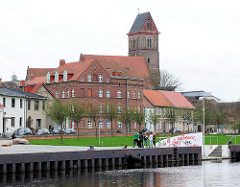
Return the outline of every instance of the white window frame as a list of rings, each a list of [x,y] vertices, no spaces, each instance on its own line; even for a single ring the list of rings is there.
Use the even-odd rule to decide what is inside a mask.
[[[111,122],[109,120],[106,124],[106,128],[109,129],[111,128]]]
[[[65,90],[62,90],[62,98],[65,98]]]
[[[69,98],[69,89],[67,89],[67,98]]]
[[[122,98],[121,91],[122,90],[117,90],[117,98]]]
[[[99,98],[103,98],[103,89],[99,89]]]
[[[98,124],[100,129],[103,129],[103,121],[99,121],[99,123]]]
[[[72,92],[72,97],[75,97],[75,90],[73,88],[71,92]]]
[[[122,122],[118,121],[117,120],[118,126],[119,127],[117,128],[122,129]]]
[[[110,89],[107,89],[106,92],[106,98],[110,98],[111,96]]]
[[[50,73],[48,72],[46,76],[47,78],[47,83],[50,83]]]
[[[138,128],[137,127],[137,124],[135,120],[134,125],[134,129]]]
[[[142,92],[138,91],[138,99],[141,99],[141,93]]]
[[[56,91],[56,98],[59,98],[59,93],[60,92]]]
[[[92,82],[92,78],[91,74],[88,74],[87,78],[88,76],[88,82]]]
[[[68,71],[64,70],[63,75],[63,81],[66,82],[67,80],[67,72]]]
[[[55,75],[55,82],[58,83],[59,81],[59,74],[56,70]]]
[[[120,113],[122,112],[122,107],[123,106],[119,105],[117,107],[117,112]]]
[[[88,123],[88,128],[91,129],[92,127],[92,121],[89,120]]]
[[[103,105],[99,105],[99,113],[103,113]]]
[[[136,95],[137,95],[136,91],[134,91],[134,99],[136,99]]]
[[[128,99],[130,99],[130,91],[128,91],[127,94]]]
[[[103,81],[103,76],[101,75],[99,75],[99,82],[102,83]]]

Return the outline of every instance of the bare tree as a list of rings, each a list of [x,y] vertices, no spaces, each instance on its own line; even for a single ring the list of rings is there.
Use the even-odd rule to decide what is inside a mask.
[[[113,137],[113,122],[116,118],[117,120],[118,115],[116,106],[112,103],[110,103],[106,102],[104,109],[104,112],[103,117],[108,120],[110,121],[111,125],[111,133]]]
[[[156,131],[156,126],[157,124],[160,120],[160,115],[156,114],[156,110],[154,108],[153,113],[151,110],[149,113],[147,117],[147,121],[148,121],[153,124],[155,133]]]
[[[97,137],[97,123],[99,119],[100,117],[101,119],[101,114],[99,110],[99,107],[94,105],[95,104],[89,103],[88,108],[88,118],[89,118],[94,122],[96,131],[96,139]]]
[[[160,77],[153,75],[152,76],[152,80],[155,87],[155,89],[159,90],[160,88],[160,90],[175,91],[177,89],[179,89],[182,83],[180,81],[178,77],[177,78],[172,74],[165,70],[161,70],[160,73]]]

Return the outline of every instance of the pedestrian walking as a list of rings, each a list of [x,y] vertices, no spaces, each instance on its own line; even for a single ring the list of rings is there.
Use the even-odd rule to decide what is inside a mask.
[[[138,142],[139,140],[139,147],[142,148],[143,146],[143,135],[141,131],[139,134]]]
[[[139,134],[136,129],[134,135],[133,133],[134,137],[133,142],[133,146],[134,148],[136,143],[138,146],[138,143]]]
[[[147,143],[148,137],[146,133],[144,133],[144,137],[143,138],[144,140],[143,147],[146,146],[147,148]]]
[[[155,148],[156,146],[156,134],[157,133],[153,132],[153,144]]]
[[[150,145],[150,146],[148,147],[153,148],[153,136],[152,131],[149,137]]]

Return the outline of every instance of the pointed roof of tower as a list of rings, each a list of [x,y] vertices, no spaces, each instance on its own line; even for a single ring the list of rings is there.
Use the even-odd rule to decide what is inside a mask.
[[[151,16],[150,12],[146,12],[144,13],[138,14],[129,32],[130,33],[139,32],[143,31],[143,27],[147,21],[147,19],[151,19],[153,23],[153,20]],[[155,31],[158,32],[155,24],[154,23]]]
[[[150,12],[146,12],[144,13],[138,14],[129,32],[130,33],[134,32],[141,31],[144,24],[147,18],[148,14],[150,14]]]

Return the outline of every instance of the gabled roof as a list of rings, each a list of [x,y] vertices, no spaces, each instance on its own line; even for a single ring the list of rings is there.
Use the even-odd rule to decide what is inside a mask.
[[[140,79],[144,79],[145,83],[145,87],[153,87],[152,83],[150,79],[150,72],[145,59],[144,57],[139,57],[119,56],[113,56],[95,55],[91,55],[83,54],[82,56],[87,60],[97,60],[106,71],[111,77],[113,71],[121,71],[123,77],[134,78]]]
[[[34,99],[46,99],[48,98],[39,95],[27,92],[21,90],[17,90],[4,88],[0,88],[0,95],[12,97],[26,97]]]
[[[173,105],[160,91],[156,90],[143,90],[143,93],[145,97],[153,106],[166,107],[173,107]]]
[[[144,24],[146,20],[148,15],[150,12],[146,12],[144,13],[138,14],[137,17],[136,17],[134,22],[129,32],[130,33],[134,32],[141,31]]]
[[[150,12],[146,12],[144,13],[138,14],[128,34],[139,32],[147,32],[145,31],[149,32],[149,31],[153,33],[159,33],[155,24],[151,16]],[[151,26],[152,29],[150,30],[147,29],[148,19],[152,23]]]
[[[169,99],[169,100],[175,107],[180,108],[184,108],[195,109],[195,108],[182,94],[178,92],[174,92],[170,91],[159,90],[163,95]]]
[[[48,72],[51,72],[55,70],[57,68],[29,68],[28,66],[27,72],[26,81],[28,81],[32,80],[37,77],[45,77]]]

